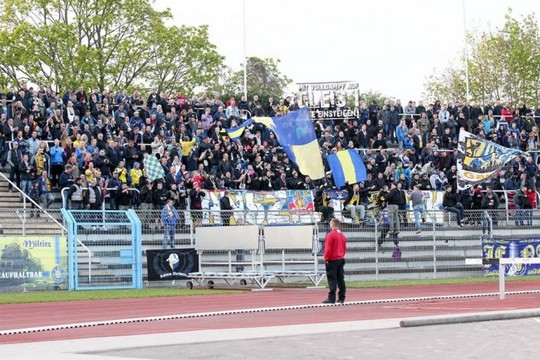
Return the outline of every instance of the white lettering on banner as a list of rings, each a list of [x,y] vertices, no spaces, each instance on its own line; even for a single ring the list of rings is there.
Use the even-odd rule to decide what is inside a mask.
[[[349,106],[354,107],[358,101],[359,91],[359,83],[350,81],[342,81],[338,82],[308,83],[298,83],[299,92],[297,95],[302,105],[307,106],[314,111],[320,109],[323,111],[327,109],[340,109]],[[318,117],[331,118],[340,118],[348,116],[357,116],[354,114],[343,114],[330,112],[328,113],[318,113]],[[312,111],[311,116],[315,115]]]
[[[40,272],[0,272],[0,279],[12,279],[33,278],[42,278],[44,273]]]
[[[185,277],[189,275],[187,273],[179,272],[173,272],[171,273],[167,273],[161,274],[159,275],[161,279],[168,278],[174,276],[183,276]]]
[[[311,115],[312,119],[315,118],[337,118],[354,117],[358,117],[359,115],[359,111],[357,110],[353,110],[347,109],[345,110],[338,109],[334,110],[311,110]]]
[[[299,91],[305,92],[305,91],[336,90],[359,90],[359,83],[353,82],[332,82],[330,83],[298,83]]]

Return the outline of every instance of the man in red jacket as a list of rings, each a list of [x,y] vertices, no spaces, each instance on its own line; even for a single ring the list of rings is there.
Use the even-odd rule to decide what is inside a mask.
[[[325,242],[324,258],[326,266],[327,279],[329,288],[328,298],[322,302],[326,304],[332,304],[336,302],[336,289],[339,288],[337,303],[344,303],[345,299],[346,289],[344,278],[344,269],[346,249],[346,237],[340,229],[340,221],[334,217],[330,222],[330,232],[326,235]]]

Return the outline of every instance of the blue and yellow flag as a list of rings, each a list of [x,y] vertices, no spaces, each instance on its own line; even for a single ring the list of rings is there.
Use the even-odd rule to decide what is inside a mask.
[[[309,176],[313,179],[319,179],[323,178],[325,174],[319,145],[316,136],[312,121],[309,116],[308,108],[304,108],[299,110],[291,112],[284,116],[278,117],[253,117],[252,119],[256,122],[264,125],[274,132],[278,141],[283,148],[290,160],[296,164],[302,174]]]
[[[463,190],[478,184],[491,180],[492,175],[496,172],[501,170],[505,164],[514,158],[521,156],[523,152],[517,149],[509,148],[487,140],[471,133],[461,129],[459,135],[457,161],[458,189]]]
[[[241,125],[234,128],[227,129],[227,133],[231,140],[231,141],[235,141],[239,139],[242,135],[246,127],[252,124],[254,120],[250,119],[241,124]]]
[[[162,166],[156,156],[152,154],[148,154],[143,160],[144,168],[146,172],[147,181],[152,182],[156,180],[161,179],[165,176],[165,172]]]
[[[362,160],[359,155],[355,150],[350,149],[337,152],[337,153],[328,155],[327,159],[333,175],[334,182],[337,187],[341,187],[345,185],[345,183],[354,184],[367,179],[366,169]]]

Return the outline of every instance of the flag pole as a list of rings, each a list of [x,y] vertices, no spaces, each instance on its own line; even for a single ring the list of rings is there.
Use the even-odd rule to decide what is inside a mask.
[[[244,76],[243,90],[245,99],[247,100],[247,62],[246,39],[246,1],[244,0],[242,1],[243,7],[242,6],[243,12],[243,44],[244,60],[244,64],[243,68]]]
[[[467,42],[467,35],[466,14],[466,0],[463,0],[462,3],[463,18],[464,40],[464,50],[465,71],[466,93],[466,101],[470,101],[469,79],[468,57]]]

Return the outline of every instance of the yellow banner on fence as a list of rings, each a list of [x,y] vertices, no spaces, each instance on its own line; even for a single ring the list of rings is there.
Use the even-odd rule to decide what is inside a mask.
[[[64,283],[67,278],[67,241],[65,237],[55,236],[39,236],[37,237],[0,237],[0,289],[10,287],[46,285],[58,285]]]

